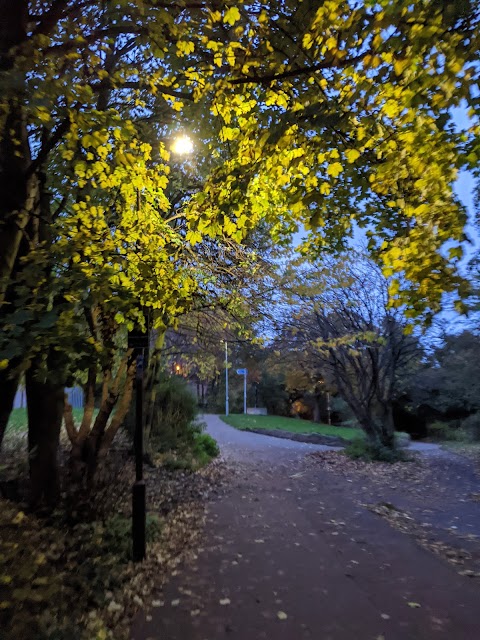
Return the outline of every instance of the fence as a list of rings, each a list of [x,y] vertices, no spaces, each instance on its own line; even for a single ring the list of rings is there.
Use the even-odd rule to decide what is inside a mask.
[[[82,408],[84,405],[84,398],[83,389],[79,386],[71,388],[66,388],[65,391],[69,402],[72,406],[72,408]],[[24,387],[20,387],[17,392],[14,401],[14,408],[22,408],[26,407],[26,395]]]

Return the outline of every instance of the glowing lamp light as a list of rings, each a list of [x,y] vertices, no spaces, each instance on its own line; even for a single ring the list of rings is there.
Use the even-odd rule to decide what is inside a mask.
[[[184,135],[175,139],[171,147],[172,152],[178,155],[188,155],[192,153],[194,148],[193,142],[188,136]]]

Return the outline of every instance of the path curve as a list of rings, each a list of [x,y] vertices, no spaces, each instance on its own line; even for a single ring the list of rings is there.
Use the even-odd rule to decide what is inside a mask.
[[[156,597],[157,607],[138,616],[131,631],[131,640],[380,640],[478,640],[480,633],[478,615],[479,587],[440,559],[417,546],[414,540],[394,529],[354,500],[352,481],[305,462],[305,454],[330,447],[295,442],[236,430],[226,425],[217,416],[205,416],[208,430],[217,440],[230,468],[231,477],[225,495],[209,505],[203,545],[194,564],[185,567]]]
[[[263,456],[272,454],[276,455],[280,452],[303,454],[313,451],[330,450],[338,450],[343,447],[306,443],[260,434],[255,432],[238,430],[222,421],[217,415],[206,414],[200,417],[207,424],[207,432],[218,441],[223,455],[241,459],[249,458],[253,452],[257,455]]]

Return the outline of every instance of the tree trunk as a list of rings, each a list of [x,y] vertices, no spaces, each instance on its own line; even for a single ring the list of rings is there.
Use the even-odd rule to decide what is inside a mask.
[[[111,372],[105,372],[101,406],[95,421],[91,424],[93,414],[94,398],[94,389],[92,385],[88,396],[81,427],[78,432],[70,425],[72,447],[70,457],[71,478],[73,483],[90,492],[94,486],[95,478],[101,459],[105,457],[120,427],[124,422],[131,404],[133,382],[136,362],[130,352],[112,382]],[[65,412],[67,428],[71,409],[67,403]],[[92,367],[91,376],[91,383],[94,379]],[[123,386],[123,391],[119,390],[119,386]],[[112,414],[115,407],[117,412]]]
[[[62,384],[36,379],[37,370],[33,362],[31,367],[26,373],[26,388],[29,430],[28,431],[28,444],[30,471],[31,495],[31,505],[37,507],[43,499],[50,506],[55,505],[59,494],[59,478],[57,457],[60,432],[64,409],[64,389]]]
[[[321,421],[321,404],[322,396],[318,395],[314,395],[313,417],[313,422],[318,423],[322,422]]]
[[[380,420],[381,429],[380,430],[380,438],[382,446],[389,449],[393,450],[395,447],[394,424],[393,417],[393,413],[391,404],[390,403],[387,405],[382,405],[381,409]]]
[[[39,203],[39,186],[37,177],[33,174],[28,175],[31,159],[25,115],[25,97],[23,93],[23,78],[19,78],[15,86],[4,98],[7,104],[7,112],[2,120],[2,129],[0,133],[0,200],[0,304],[2,303],[19,260],[20,249],[24,232]],[[12,49],[25,39],[28,20],[28,4],[26,0],[20,0],[14,3],[9,0],[0,0],[0,76],[8,76],[13,64],[11,53]]]
[[[18,388],[19,380],[19,375],[11,376],[9,367],[0,371],[0,450],[2,445],[3,439],[10,415],[12,411],[15,397]]]

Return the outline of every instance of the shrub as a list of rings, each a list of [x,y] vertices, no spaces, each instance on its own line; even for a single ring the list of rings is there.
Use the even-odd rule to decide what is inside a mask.
[[[195,446],[194,451],[202,451],[207,454],[211,459],[218,456],[220,452],[218,445],[215,439],[208,434],[203,433],[196,436],[195,441]]]
[[[186,470],[193,471],[202,467],[209,463],[214,457],[218,456],[220,452],[216,441],[208,434],[201,433],[196,435],[193,446],[189,452],[177,453],[171,452],[164,457],[163,464],[168,470]]]
[[[451,423],[439,421],[435,421],[428,426],[427,431],[428,435],[433,439],[441,441],[449,440],[449,441],[462,439],[462,432]]]
[[[396,432],[395,435],[395,446],[399,448],[406,448],[410,445],[411,439],[411,435],[405,432]]]
[[[153,451],[163,454],[163,465],[170,470],[194,470],[206,465],[210,460],[218,455],[219,451],[216,441],[209,434],[202,433],[204,425],[196,419],[198,409],[195,398],[183,378],[169,377],[161,381],[157,390],[154,412],[150,435],[150,446]]]
[[[272,374],[268,372],[264,372],[257,388],[258,392],[258,398],[259,406],[267,408],[268,413],[272,415],[287,416],[290,414],[290,403],[289,394],[285,387],[284,376]]]
[[[153,450],[160,452],[165,452],[173,450],[188,450],[193,446],[196,436],[201,433],[202,426],[196,419],[198,410],[196,400],[184,380],[176,376],[166,377],[159,383],[157,388],[150,435],[150,444]]]
[[[380,445],[376,445],[364,439],[359,438],[352,441],[345,449],[345,454],[352,459],[358,459],[369,462],[376,462],[374,461],[392,463],[407,460],[405,453],[401,448],[389,449]]]
[[[194,461],[192,457],[185,457],[176,455],[173,453],[169,453],[163,458],[162,463],[163,467],[170,471],[185,470],[189,471],[193,471],[195,467]]]
[[[480,440],[480,413],[476,413],[469,416],[464,420],[462,421],[461,430],[466,434],[466,438],[476,442]]]

